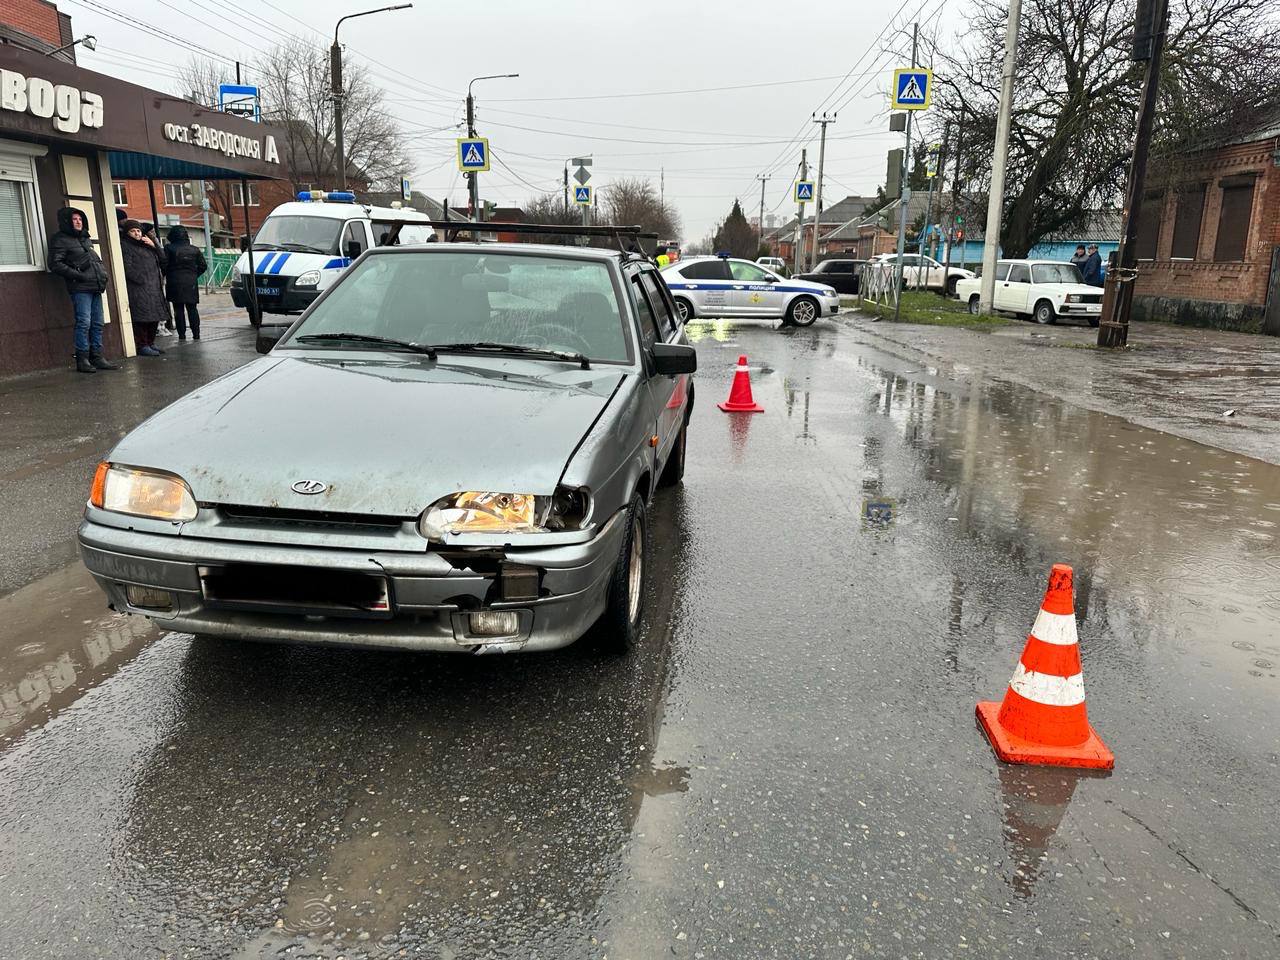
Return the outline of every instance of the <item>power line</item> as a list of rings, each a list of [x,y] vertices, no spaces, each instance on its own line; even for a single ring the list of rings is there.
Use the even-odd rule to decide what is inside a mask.
[[[499,98],[492,101],[504,103],[521,102],[552,102],[620,99],[659,96],[674,96],[791,85],[819,82],[835,79],[835,74],[831,76],[764,82],[701,88],[575,96],[513,98]]]

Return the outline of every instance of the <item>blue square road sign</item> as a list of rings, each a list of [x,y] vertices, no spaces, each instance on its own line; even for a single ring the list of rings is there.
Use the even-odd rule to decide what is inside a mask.
[[[892,108],[899,110],[923,110],[929,107],[931,97],[932,75],[930,70],[923,68],[900,68],[895,70]]]
[[[458,158],[458,169],[463,172],[486,172],[490,170],[490,157],[488,140],[484,138],[465,138],[457,140]]]
[[[581,185],[574,188],[574,199],[576,204],[587,206],[593,205],[593,194],[592,187],[588,185]]]
[[[798,181],[795,186],[795,201],[798,203],[812,202],[814,193],[814,184],[810,181]]]

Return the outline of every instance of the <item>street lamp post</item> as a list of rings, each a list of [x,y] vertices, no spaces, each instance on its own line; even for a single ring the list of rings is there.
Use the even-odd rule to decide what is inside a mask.
[[[491,79],[516,78],[520,74],[488,75],[474,78],[469,82],[466,100],[466,112],[467,134],[469,138],[476,138],[476,133],[474,118],[474,100],[472,88],[475,82]],[[478,186],[478,174],[475,170],[466,173],[469,183],[469,199],[473,217],[478,222],[484,222],[483,212],[479,205]]]
[[[69,50],[78,44],[82,44],[91,51],[96,50],[96,37],[92,35],[86,35],[69,43],[47,52],[43,55],[51,57],[61,52]]]
[[[331,85],[334,104],[336,161],[338,170],[338,181],[340,189],[346,190],[346,162],[344,146],[342,68],[342,54],[338,39],[339,27],[346,20],[378,13],[411,8],[413,3],[401,3],[347,15],[340,17],[335,26],[334,40],[330,51]]]

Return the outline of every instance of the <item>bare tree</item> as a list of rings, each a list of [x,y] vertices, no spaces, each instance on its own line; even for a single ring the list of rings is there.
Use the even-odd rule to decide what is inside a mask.
[[[1017,66],[1017,93],[1014,106],[1001,241],[1006,255],[1022,256],[1044,236],[1081,227],[1088,210],[1118,204],[1127,178],[1143,64],[1130,61],[1136,0],[1025,0]],[[1208,144],[1278,95],[1274,78],[1280,70],[1280,38],[1274,0],[1180,0],[1172,4],[1155,143],[1156,157]],[[938,89],[930,121],[937,139],[944,119],[965,124],[964,189],[972,195],[988,190],[1008,0],[971,0],[968,32],[956,45],[936,44],[933,59]]]
[[[260,59],[253,81],[260,88],[263,119],[284,128],[288,136],[281,149],[289,167],[294,190],[308,182],[334,189],[337,183],[334,113],[327,51],[297,39],[275,46]],[[398,189],[400,180],[411,167],[397,123],[383,105],[384,93],[361,64],[348,62],[344,67],[344,144],[349,179],[373,190]],[[231,79],[226,70],[210,61],[194,58],[178,71],[179,92],[211,105],[216,103],[218,85]]]
[[[613,182],[598,191],[598,200],[603,218],[608,223],[628,226],[639,225],[647,232],[656,233],[661,241],[679,237],[681,227],[679,217],[673,209],[661,201],[657,191],[651,181],[640,178],[625,178]]]

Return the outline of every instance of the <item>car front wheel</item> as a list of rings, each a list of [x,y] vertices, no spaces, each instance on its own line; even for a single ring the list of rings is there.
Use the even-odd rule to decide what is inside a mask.
[[[980,294],[972,294],[969,299],[968,304],[968,312],[972,315],[980,315],[981,309],[980,298]]]
[[[633,496],[625,521],[627,525],[620,552],[610,579],[605,610],[597,625],[602,648],[611,653],[619,655],[629,652],[637,641],[643,613],[643,601],[648,572],[648,534],[646,505],[641,494],[637,491]]]
[[[818,318],[818,304],[811,297],[803,296],[792,301],[787,310],[785,321],[790,324],[803,327],[811,326]]]
[[[1054,310],[1052,304],[1047,301],[1039,301],[1036,306],[1033,315],[1035,322],[1042,325],[1054,324],[1056,321],[1056,315]]]

